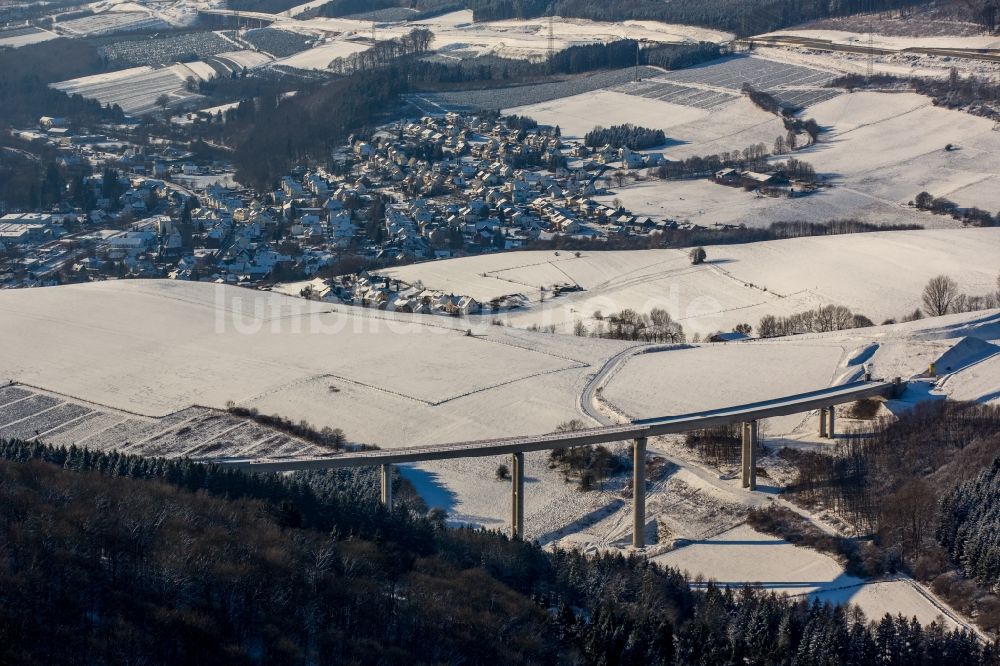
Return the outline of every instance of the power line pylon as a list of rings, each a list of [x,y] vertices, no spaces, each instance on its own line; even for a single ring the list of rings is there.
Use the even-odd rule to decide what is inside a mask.
[[[547,44],[548,54],[549,61],[551,62],[554,56],[554,16],[550,15],[549,20]]]
[[[867,42],[867,52],[866,75],[866,82],[870,83],[873,76],[874,62],[874,42],[873,27],[871,19],[869,19]]]

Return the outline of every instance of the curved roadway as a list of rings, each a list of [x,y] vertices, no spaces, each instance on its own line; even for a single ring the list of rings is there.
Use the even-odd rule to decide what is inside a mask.
[[[694,475],[704,482],[733,496],[735,500],[747,506],[758,507],[770,503],[781,506],[808,520],[815,527],[832,536],[843,536],[840,532],[823,521],[816,515],[782,498],[759,492],[753,492],[723,480],[717,472],[699,464],[669,454],[648,445],[647,450]],[[642,345],[626,349],[610,357],[586,384],[580,396],[579,407],[584,414],[600,425],[605,426],[621,425],[605,414],[599,407],[598,391],[628,360],[637,355],[667,351],[683,347],[679,345],[665,347]],[[888,579],[906,583],[957,625],[971,632],[983,642],[989,638],[974,624],[961,616],[923,584],[907,576],[899,575]]]

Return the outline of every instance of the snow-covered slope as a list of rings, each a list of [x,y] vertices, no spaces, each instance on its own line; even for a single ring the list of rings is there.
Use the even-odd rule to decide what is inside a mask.
[[[162,415],[198,403],[222,408],[230,400],[272,414],[345,430],[349,440],[388,447],[547,431],[574,417],[591,424],[579,401],[595,376],[607,378],[604,399],[631,415],[668,414],[796,392],[848,380],[866,364],[880,375],[911,375],[944,357],[949,373],[914,385],[910,400],[946,394],[980,400],[1000,400],[993,345],[1000,339],[1000,311],[981,312],[832,334],[626,355],[628,343],[531,332],[486,324],[467,333],[468,321],[336,307],[281,295],[206,284],[159,281],[121,281],[0,293],[0,377],[94,405],[150,415]],[[602,491],[582,493],[549,466],[545,452],[526,455],[526,524],[529,538],[592,549],[626,547],[631,529],[626,474],[610,479]],[[757,567],[747,574],[744,559],[731,560],[731,545],[706,542],[704,556],[683,547],[664,561],[694,570],[693,556],[704,574],[732,581],[766,580],[770,585],[861,601],[871,609],[899,609],[925,619],[934,610],[918,601],[910,587],[881,583],[845,593],[835,589],[842,574],[823,557],[797,550],[777,552],[775,562],[803,563],[795,577],[774,576]],[[686,462],[683,468],[654,480],[648,499],[650,526],[661,517],[701,539],[733,527],[746,507],[768,503],[770,494],[742,492],[737,481]],[[445,507],[453,520],[504,529],[510,512],[510,483],[495,480],[500,457],[408,465],[402,470],[432,505]],[[769,422],[762,431],[766,441],[809,442],[815,429],[807,416]],[[604,281],[628,273],[624,266],[603,265]],[[2,398],[0,435],[14,412]],[[671,443],[653,440],[650,451],[659,456]],[[156,450],[159,455],[181,455],[184,451]],[[134,442],[129,451],[142,452],[144,444]],[[228,455],[221,439],[216,455]],[[771,546],[751,545],[761,555]]]
[[[408,282],[422,281],[425,287],[471,295],[485,302],[502,294],[523,293],[535,302],[529,310],[510,314],[509,323],[518,327],[554,325],[568,333],[579,320],[593,330],[597,310],[606,315],[628,307],[642,312],[665,307],[690,335],[729,329],[742,321],[756,326],[762,315],[787,315],[830,303],[844,305],[877,321],[910,313],[919,305],[921,292],[928,279],[939,274],[951,275],[965,293],[984,294],[995,288],[1000,252],[1000,229],[981,229],[886,232],[803,238],[760,243],[706,247],[709,261],[699,266],[691,266],[685,250],[585,252],[578,257],[572,252],[514,252],[416,264],[386,271],[390,275]],[[541,288],[566,283],[578,283],[584,290],[541,301]]]
[[[809,106],[801,116],[815,119],[825,130],[817,144],[796,150],[792,156],[811,164],[833,186],[799,199],[756,197],[751,193],[714,184],[708,180],[646,181],[614,188],[604,201],[618,199],[636,215],[686,220],[706,226],[717,223],[762,225],[781,220],[821,221],[851,217],[881,224],[917,223],[926,226],[958,226],[951,218],[919,212],[907,206],[921,191],[952,199],[961,207],[975,206],[991,212],[1000,209],[1000,136],[991,120],[960,111],[934,106],[930,97],[909,93],[854,92]],[[512,113],[530,116],[542,123],[559,125],[565,136],[581,136],[594,127],[630,123],[664,130],[670,142],[660,150],[670,160],[718,154],[762,143],[770,150],[776,138],[785,133],[780,119],[756,107],[745,96],[707,110],[619,92],[599,91],[511,109]]]

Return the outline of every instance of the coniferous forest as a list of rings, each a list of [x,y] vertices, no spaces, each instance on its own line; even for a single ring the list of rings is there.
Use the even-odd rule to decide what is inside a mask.
[[[996,458],[992,467],[948,492],[941,502],[941,517],[936,537],[947,552],[952,561],[960,563],[964,574],[996,592],[1000,592],[1000,458]]]
[[[41,444],[10,441],[0,447],[0,664],[116,664],[120,663],[327,664],[547,663],[552,664],[999,664],[996,646],[979,644],[970,634],[896,617],[865,619],[856,611],[779,597],[759,589],[726,590],[710,585],[694,591],[680,573],[624,556],[553,552],[488,531],[445,528],[440,517],[399,503],[390,513],[375,503],[373,472],[308,473],[289,476],[255,476],[193,463],[45,447]]]

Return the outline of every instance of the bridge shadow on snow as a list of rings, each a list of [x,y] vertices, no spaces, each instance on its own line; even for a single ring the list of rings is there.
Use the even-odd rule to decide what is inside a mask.
[[[984,404],[991,401],[1000,399],[1000,390],[987,394],[983,395],[976,399],[977,403]]]
[[[709,539],[685,541],[684,546],[698,545],[721,546],[770,546],[787,544],[787,542],[781,539],[776,538],[765,540],[717,540]]]
[[[713,583],[718,586],[733,588],[738,588],[748,586],[786,594],[792,597],[803,596],[835,605],[843,605],[851,603],[854,598],[864,585],[875,582],[870,580],[861,579],[842,572],[833,579],[826,581],[797,581],[777,580],[755,581],[720,581],[712,578]],[[707,585],[707,581],[690,583],[692,587],[703,589]],[[744,544],[744,541],[734,545]]]
[[[398,468],[400,475],[411,483],[429,508],[439,508],[445,510],[450,516],[456,505],[457,495],[440,481],[437,474],[411,465],[400,465]]]

